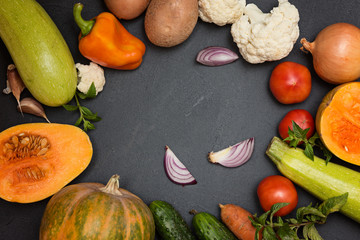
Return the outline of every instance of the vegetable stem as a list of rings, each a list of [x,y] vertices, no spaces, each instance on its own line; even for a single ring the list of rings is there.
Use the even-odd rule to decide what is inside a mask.
[[[75,96],[76,104],[79,110],[80,114],[80,118],[83,119],[83,113],[82,113],[80,104],[78,99],[77,94],[73,95]]]
[[[275,164],[278,165],[278,163],[281,163],[283,156],[289,148],[287,144],[282,141],[278,138],[273,138],[266,151],[266,153]]]
[[[105,187],[100,188],[100,190],[107,193],[116,195],[120,196],[123,195],[119,189],[119,175],[115,174],[116,175],[113,175]]]
[[[82,10],[84,6],[80,3],[76,3],[73,8],[73,14],[75,21],[79,28],[80,28],[82,37],[83,37],[90,33],[95,23],[95,20],[84,20],[81,15]]]

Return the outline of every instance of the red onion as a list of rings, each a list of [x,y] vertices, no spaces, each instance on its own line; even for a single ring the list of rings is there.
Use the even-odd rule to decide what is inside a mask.
[[[253,152],[254,146],[254,138],[250,138],[246,140],[245,140],[227,148],[219,151],[217,152],[213,152],[209,153],[209,161],[213,163],[217,163],[226,167],[237,167],[242,165],[247,162],[250,158]]]
[[[236,53],[226,48],[222,47],[217,47],[213,46],[215,47],[208,47],[200,51],[197,56],[196,61],[204,65],[211,66],[219,66],[227,64],[232,62],[238,59],[239,57]]]
[[[165,154],[164,163],[165,171],[169,179],[173,182],[177,184],[184,185],[182,186],[187,185],[196,184],[197,182],[195,179],[184,165],[180,161],[167,145]]]

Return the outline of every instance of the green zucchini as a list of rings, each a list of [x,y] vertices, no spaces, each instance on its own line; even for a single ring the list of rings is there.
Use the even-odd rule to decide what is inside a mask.
[[[150,203],[149,207],[154,217],[156,230],[161,237],[165,240],[196,240],[195,236],[191,232],[191,231],[182,217],[176,210],[172,205],[164,201],[157,200]]]
[[[287,144],[277,137],[274,137],[266,151],[266,153],[275,164],[280,172],[285,176],[319,199],[323,200],[343,194],[348,192],[348,199],[345,205],[341,208],[340,212],[356,221],[360,223],[360,173],[340,165],[330,162],[326,165],[325,160],[319,158],[315,156],[314,161],[311,160],[305,156],[302,149],[298,148],[291,148]]]
[[[237,239],[229,229],[221,222],[214,216],[212,214],[204,212],[199,212],[201,213],[196,213],[194,217],[192,223],[195,230],[195,233],[197,237],[201,240],[237,240]]]
[[[14,62],[25,85],[33,96],[40,102],[49,106],[60,106],[70,101],[75,94],[77,82],[77,74],[73,58],[69,49],[63,37],[53,21],[42,7],[34,0],[1,0],[0,7],[0,36],[7,48]]]

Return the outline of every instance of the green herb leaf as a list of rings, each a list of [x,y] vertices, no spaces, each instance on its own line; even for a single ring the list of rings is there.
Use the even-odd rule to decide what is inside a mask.
[[[84,131],[95,129],[95,127],[91,122],[84,119],[83,122]]]
[[[258,218],[255,216],[252,217],[250,216],[248,217],[252,224],[256,229],[260,231],[265,223],[263,224],[259,223]]]
[[[313,147],[318,147],[322,150],[324,155],[326,158],[326,164],[330,161],[332,157],[332,153],[324,146],[320,140],[318,133],[316,133],[308,140],[306,137],[306,135],[310,129],[311,128],[304,129],[304,130],[294,121],[292,121],[292,123],[293,131],[289,126],[288,131],[289,137],[283,140],[288,143],[290,147],[292,147],[296,148],[299,144],[301,142],[303,142],[305,146],[304,153],[309,159],[314,160],[314,152]]]
[[[86,94],[85,94],[81,92],[77,92],[77,94],[79,97],[79,98],[83,100],[91,98],[95,98],[96,96],[96,89],[94,83],[93,81],[89,88]]]
[[[311,215],[306,217],[309,219],[307,220],[312,221],[320,221],[321,218],[325,218],[326,216],[319,210],[317,208],[311,207],[311,203],[310,205],[306,207],[302,207],[297,210],[296,215],[297,220],[299,223],[303,222],[303,220],[305,215]]]
[[[259,231],[263,230],[263,240],[277,240],[277,236],[284,240],[299,240],[298,234],[302,233],[298,230],[302,228],[303,239],[314,240],[323,240],[315,227],[315,224],[321,224],[325,223],[328,214],[335,212],[340,210],[342,206],[346,203],[348,195],[347,193],[344,194],[336,197],[330,198],[319,205],[317,203],[313,208],[312,203],[305,207],[298,208],[296,214],[296,219],[292,218],[283,220],[281,217],[277,217],[277,222],[273,222],[272,218],[277,211],[289,203],[280,203],[274,204],[270,210],[262,215],[261,216],[261,220],[254,215],[254,220],[252,220],[252,224],[256,227],[256,238],[257,240]],[[269,220],[265,219],[269,218]]]
[[[297,219],[293,218],[291,218],[287,220],[289,223],[293,224],[297,224],[298,223]]]
[[[97,113],[90,116],[88,115],[84,115],[84,118],[88,120],[90,120],[96,122],[101,120],[102,118],[98,116],[97,117]]]
[[[263,231],[263,239],[266,240],[277,240],[277,236],[273,228],[269,226],[266,226]]]
[[[81,99],[84,100],[88,97],[85,96],[87,95],[81,92],[77,92],[77,96]]]
[[[93,92],[95,87],[93,83],[92,84],[93,87],[90,87],[90,88],[87,95],[85,95],[79,92],[77,92],[74,96],[76,103],[76,105],[63,105],[64,108],[68,111],[72,111],[79,110],[80,116],[77,120],[74,125],[79,126],[83,121],[83,127],[84,131],[95,129],[95,126],[89,121],[93,121],[96,122],[101,120],[101,117],[98,116],[97,113],[93,113],[89,108],[82,106],[80,104],[78,97],[82,99],[84,99],[89,98],[94,96],[94,92]],[[95,95],[96,97],[96,93],[95,91]]]
[[[311,146],[308,142],[305,146],[304,154],[310,159],[313,161],[314,161],[314,151],[312,146]]]
[[[329,161],[330,161],[332,157],[332,153],[327,149],[322,150],[324,151],[324,156],[326,157],[326,161],[325,159],[326,162],[326,166],[327,165]]]
[[[315,145],[316,140],[320,139],[319,138],[319,136],[317,132],[315,132],[315,134],[309,139],[309,143],[313,146]]]
[[[303,229],[302,233],[305,240],[309,240],[308,236],[309,228],[310,225],[305,225],[303,228]]]
[[[74,111],[78,109],[78,106],[73,105],[69,105],[65,104],[66,105],[61,105],[68,111]]]
[[[305,130],[300,127],[295,121],[292,121],[292,124],[295,137],[299,138],[301,139],[306,138],[306,133],[311,129],[309,128],[305,129]]]
[[[318,232],[314,225],[315,224],[310,224],[305,226],[304,225],[303,235],[306,236],[306,239],[317,240],[323,240],[323,239]]]
[[[96,96],[96,89],[94,83],[93,81],[89,88],[88,92],[86,94],[86,98],[95,98]]]
[[[326,160],[326,166],[331,159],[333,155],[332,154],[324,145],[321,141],[318,141],[318,144],[317,144],[322,151],[324,155],[325,159],[326,158],[325,162]]]
[[[80,109],[83,114],[87,116],[91,116],[95,114],[93,113],[92,112],[92,111],[86,107],[82,106],[81,105]]]
[[[265,225],[266,221],[266,220],[268,217],[270,213],[270,211],[268,211],[264,213],[258,218],[258,222],[263,225]]]
[[[299,240],[299,239],[295,231],[294,231],[290,228],[289,224],[285,224],[277,230],[277,234],[281,239],[282,240]]]
[[[255,238],[256,240],[260,240],[260,232],[261,228],[258,229],[257,227],[255,234]],[[263,238],[262,237],[262,239],[263,239]]]
[[[272,206],[270,210],[271,214],[270,215],[270,220],[272,223],[272,219],[275,213],[279,211],[281,208],[286,206],[290,204],[291,203],[277,203],[273,205]]]
[[[347,201],[348,197],[348,193],[347,193],[342,194],[342,195],[327,199],[321,205],[320,203],[319,209],[325,216],[329,215],[331,213],[339,211],[345,204]]]
[[[82,117],[79,117],[75,124],[73,125],[78,126],[81,124],[81,123],[83,119]]]

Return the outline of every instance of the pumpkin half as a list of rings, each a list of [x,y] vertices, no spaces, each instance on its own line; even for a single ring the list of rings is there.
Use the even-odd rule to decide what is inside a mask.
[[[360,165],[360,82],[352,82],[350,83],[342,84],[330,91],[323,99],[318,109],[316,117],[316,128],[324,145],[335,155],[339,158],[343,160],[356,165]]]
[[[7,201],[23,203],[29,203],[42,200],[54,194],[85,170],[91,160],[93,152],[92,145],[87,134],[79,128],[71,125],[48,123],[30,123],[15,126],[7,129],[0,133],[0,197]]]
[[[126,190],[119,187],[119,176],[114,174],[106,186],[98,183],[82,183],[70,185],[62,189],[51,198],[47,205],[41,222],[40,231],[40,240],[66,240],[70,239],[105,240],[115,239],[124,240],[153,240],[155,237],[155,225],[152,213],[146,204],[140,198]]]

